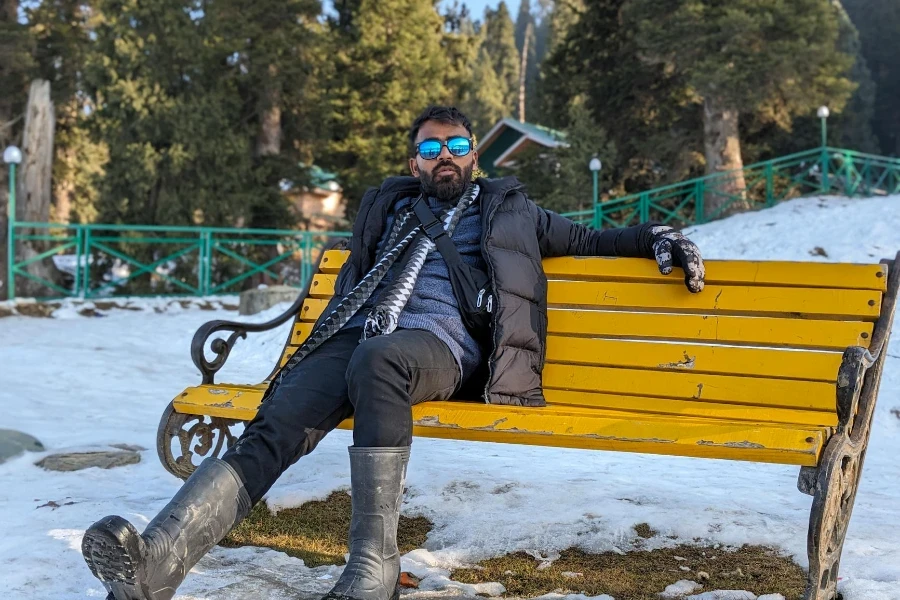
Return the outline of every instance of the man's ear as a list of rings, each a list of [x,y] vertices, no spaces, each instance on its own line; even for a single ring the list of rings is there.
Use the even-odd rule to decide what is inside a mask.
[[[415,177],[419,177],[419,171],[417,163],[415,158],[409,158],[409,166],[411,174]]]

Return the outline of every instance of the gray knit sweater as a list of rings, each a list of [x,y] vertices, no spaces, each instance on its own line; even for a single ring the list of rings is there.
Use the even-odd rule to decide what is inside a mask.
[[[482,349],[466,328],[462,320],[457,301],[452,289],[448,269],[439,251],[435,248],[429,253],[416,281],[412,295],[399,318],[398,327],[408,329],[421,329],[433,333],[446,344],[456,359],[461,371],[461,383],[469,378],[482,360]],[[463,214],[452,236],[463,261],[472,266],[486,272],[487,267],[481,253],[481,236],[482,232],[480,204],[477,199]],[[344,327],[363,327],[367,314],[378,301],[380,296],[402,267],[399,260],[378,286],[370,299]],[[377,247],[377,255],[381,254],[383,245],[393,225],[393,215],[388,218],[384,233]],[[447,210],[448,206],[433,198],[428,198],[428,205],[437,213],[439,209]],[[410,205],[414,198],[399,201],[395,206],[395,212]]]

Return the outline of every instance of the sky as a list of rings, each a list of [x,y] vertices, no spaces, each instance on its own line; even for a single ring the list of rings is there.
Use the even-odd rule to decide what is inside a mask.
[[[462,0],[469,8],[474,20],[482,20],[485,8],[489,7],[493,9],[496,8],[500,0]],[[505,0],[511,15],[514,20],[519,8],[519,0]],[[450,4],[451,2],[444,0],[444,4]]]

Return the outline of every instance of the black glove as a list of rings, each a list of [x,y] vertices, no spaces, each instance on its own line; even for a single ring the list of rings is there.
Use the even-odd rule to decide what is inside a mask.
[[[705,267],[698,248],[695,244],[671,227],[658,225],[650,229],[653,252],[661,274],[668,275],[673,271],[673,265],[681,267],[684,271],[685,283],[690,292],[697,293],[703,290],[705,275]]]

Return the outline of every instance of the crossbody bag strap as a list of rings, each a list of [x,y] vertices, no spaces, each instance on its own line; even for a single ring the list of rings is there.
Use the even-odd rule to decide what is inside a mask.
[[[456,246],[444,228],[444,224],[438,219],[420,196],[413,204],[414,211],[426,235],[433,241],[449,267],[454,268],[463,261]]]

